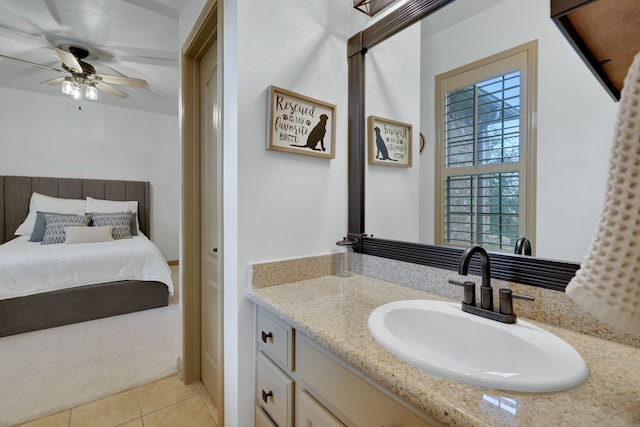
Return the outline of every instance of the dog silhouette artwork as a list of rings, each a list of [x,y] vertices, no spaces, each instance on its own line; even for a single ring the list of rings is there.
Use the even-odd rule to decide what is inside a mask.
[[[319,121],[314,127],[309,134],[305,145],[301,145],[289,144],[294,147],[304,148],[308,148],[315,151],[326,151],[324,143],[324,137],[326,133],[326,126],[328,118],[327,114],[320,114]],[[319,142],[321,146],[321,149],[317,148]]]
[[[374,128],[376,134],[375,139],[377,151],[376,149],[376,159],[381,160],[397,161],[397,159],[393,159],[389,157],[388,150],[381,135],[379,127]]]

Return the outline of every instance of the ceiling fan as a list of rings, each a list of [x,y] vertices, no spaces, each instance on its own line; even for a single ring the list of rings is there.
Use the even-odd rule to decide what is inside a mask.
[[[111,85],[119,85],[135,87],[148,87],[148,83],[142,79],[98,73],[92,65],[83,60],[89,55],[89,50],[79,46],[68,45],[68,51],[58,47],[54,47],[62,63],[62,69],[0,54],[0,57],[61,73],[70,73],[70,76],[57,77],[40,83],[49,85],[62,84],[62,92],[76,100],[82,97],[81,87],[86,86],[85,97],[90,100],[97,100],[98,89],[121,98],[129,97],[127,93]]]

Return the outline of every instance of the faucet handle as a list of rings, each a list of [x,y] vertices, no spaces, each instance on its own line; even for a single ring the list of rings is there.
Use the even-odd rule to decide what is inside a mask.
[[[512,293],[512,298],[522,299],[523,300],[530,301],[534,301],[535,299],[535,298],[530,296],[518,294]]]
[[[464,289],[463,303],[468,305],[475,306],[476,304],[476,300],[475,283],[470,281],[466,281],[463,283]]]
[[[448,282],[457,286],[463,286],[464,290],[463,303],[469,305],[475,306],[476,302],[475,283],[471,281],[460,282],[456,280],[450,279]]]
[[[514,315],[513,308],[512,299],[514,298],[521,299],[533,302],[534,298],[526,295],[514,294],[511,289],[505,288],[501,288],[499,291],[499,295],[500,313],[507,315]]]

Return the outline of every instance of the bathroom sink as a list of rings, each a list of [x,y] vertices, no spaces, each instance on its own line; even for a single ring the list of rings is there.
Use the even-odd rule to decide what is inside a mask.
[[[522,320],[514,324],[505,324],[461,311],[461,304],[428,300],[406,300],[389,303],[376,308],[369,316],[368,325],[371,335],[385,349],[400,359],[435,376],[442,377],[481,387],[524,392],[555,392],[567,390],[581,384],[588,376],[588,367],[579,353],[565,341],[549,332]]]

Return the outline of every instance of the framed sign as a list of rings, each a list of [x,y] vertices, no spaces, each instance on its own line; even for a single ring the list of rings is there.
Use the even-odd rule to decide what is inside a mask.
[[[270,85],[269,92],[269,113],[267,149],[283,151],[327,158],[335,158],[335,105],[321,101]]]
[[[374,116],[368,116],[368,160],[369,164],[374,164],[404,167],[410,167],[412,160],[412,125],[399,122]]]

